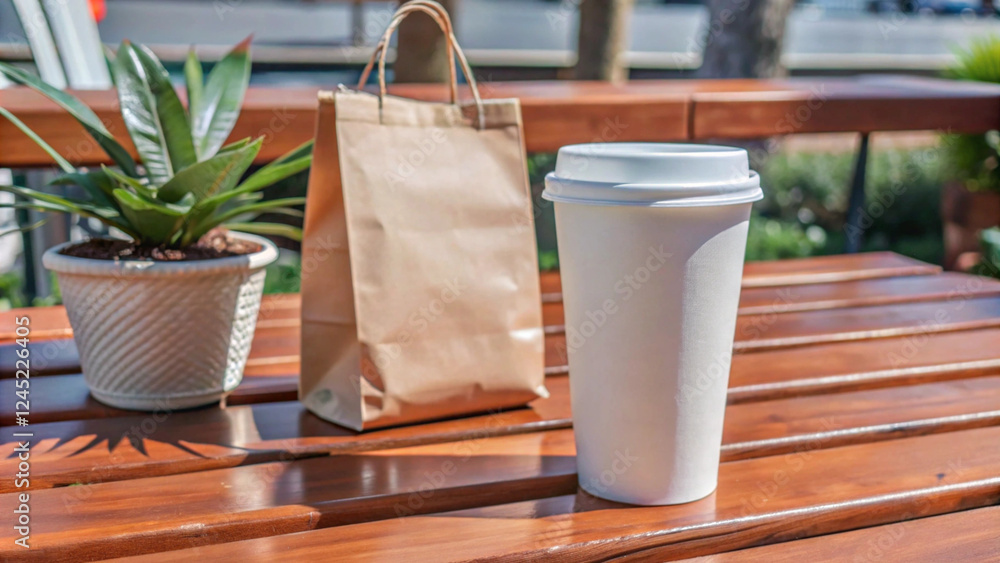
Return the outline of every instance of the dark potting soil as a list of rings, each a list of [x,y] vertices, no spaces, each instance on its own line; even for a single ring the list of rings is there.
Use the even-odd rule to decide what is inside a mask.
[[[131,241],[108,239],[95,239],[69,246],[60,252],[62,254],[75,257],[103,260],[144,260],[167,261],[190,261],[214,259],[249,254],[260,251],[261,245],[232,238],[226,229],[216,228],[205,234],[196,244],[183,249],[171,249],[154,246],[140,246]]]

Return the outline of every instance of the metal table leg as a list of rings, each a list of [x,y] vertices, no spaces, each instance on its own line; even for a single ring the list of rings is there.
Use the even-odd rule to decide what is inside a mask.
[[[861,225],[864,217],[865,201],[865,181],[869,142],[869,132],[861,133],[860,144],[856,158],[848,205],[845,229],[846,236],[844,252],[849,253],[856,253],[860,251],[867,225]]]

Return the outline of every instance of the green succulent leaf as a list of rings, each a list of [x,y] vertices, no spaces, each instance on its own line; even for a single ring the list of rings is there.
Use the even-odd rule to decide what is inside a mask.
[[[169,80],[168,74],[152,54],[125,41],[121,46],[114,64],[118,96],[124,121],[150,178],[155,185],[162,185],[178,172],[197,161],[190,130],[183,107]]]
[[[279,165],[291,161],[300,159],[304,157],[311,157],[315,140],[311,139],[291,150],[272,162],[271,165]]]
[[[262,139],[245,138],[225,145],[238,116],[250,78],[249,38],[236,46],[206,75],[193,51],[185,61],[188,105],[185,109],[163,66],[149,49],[124,41],[117,53],[105,52],[117,88],[122,115],[144,165],[141,172],[128,152],[116,141],[93,111],[75,98],[14,67],[0,63],[0,73],[49,97],[77,119],[116,163],[118,168],[77,169],[7,109],[0,108],[0,116],[7,119],[51,156],[64,173],[49,185],[79,185],[87,194],[84,200],[16,186],[0,185],[0,191],[17,195],[14,202],[0,204],[0,208],[29,209],[52,213],[71,213],[99,220],[126,233],[139,244],[178,248],[195,243],[206,231],[221,224],[247,232],[283,236],[301,241],[302,230],[291,225],[250,222],[263,212],[301,217],[305,198],[297,197],[264,201],[260,190],[307,169],[311,163],[312,140],[303,144],[243,179],[261,149]]]
[[[188,194],[193,194],[195,201],[199,202],[218,193],[229,191],[234,187],[252,163],[261,146],[261,140],[259,139],[241,148],[221,153],[213,157],[193,165],[179,172],[159,189],[158,198],[166,202],[176,202]]]
[[[229,201],[230,204],[236,205],[255,202],[263,199],[264,194],[260,192],[252,192],[250,193],[241,194]]]
[[[192,211],[188,225],[195,227],[194,231],[187,236],[188,241],[196,241],[211,228],[220,223],[208,220],[217,210],[230,202],[244,200],[248,196],[279,181],[289,177],[309,167],[311,163],[311,141],[281,157],[277,160],[263,167],[249,177],[234,189],[220,192],[199,202]],[[294,156],[298,156],[293,160],[288,159]]]
[[[4,117],[33,141],[48,154],[49,154],[64,172],[74,172],[75,168],[71,164],[17,117],[2,107],[0,107],[0,116]]]
[[[255,172],[239,185],[236,190],[240,193],[246,193],[259,190],[272,185],[280,181],[290,177],[306,169],[310,166],[312,158],[311,154],[294,160],[279,163],[275,161],[261,168]]]
[[[189,124],[193,130],[194,122],[192,108],[200,106],[204,87],[203,69],[201,63],[198,59],[193,46],[189,51],[184,65],[184,69],[189,117]]]
[[[113,195],[121,207],[123,215],[138,231],[138,242],[146,244],[169,245],[185,219],[187,208],[177,205],[164,204],[146,198],[121,188],[115,188]]]
[[[214,226],[236,218],[242,215],[247,214],[276,213],[300,217],[303,215],[301,211],[296,209],[291,209],[290,206],[304,205],[306,200],[304,197],[290,197],[264,201],[238,206],[228,210],[210,219]],[[206,233],[212,227],[204,229]]]
[[[244,232],[256,234],[282,236],[297,241],[302,241],[302,229],[289,225],[274,223],[265,223],[255,222],[251,223],[243,222],[234,222],[225,224],[229,229]]]
[[[203,160],[211,156],[222,147],[232,131],[240,112],[245,92],[249,84],[251,65],[249,48],[252,37],[249,37],[237,45],[214,66],[208,76],[202,92],[189,104],[194,142],[198,157]]]
[[[93,170],[85,172],[74,172],[62,175],[51,181],[48,185],[77,185],[83,188],[91,198],[93,202],[103,205],[107,205],[119,211],[117,204],[111,195],[116,185],[114,179],[103,170]]]
[[[73,213],[72,209],[54,204],[36,201],[32,202],[23,202],[19,201],[14,203],[4,203],[0,204],[0,208],[17,209],[25,209],[42,211],[46,212],[69,213]]]
[[[126,189],[147,198],[155,198],[156,194],[153,190],[139,179],[131,178],[112,169],[106,167],[102,165],[102,171],[117,183],[119,187]]]
[[[47,222],[48,218],[47,217],[40,220],[33,224],[25,226],[17,226],[0,232],[0,238],[10,234],[17,233],[22,233],[31,231],[41,226]]]
[[[116,57],[115,52],[107,45],[102,45],[102,48],[104,56],[104,61],[112,81],[113,86],[115,84],[114,73],[114,61]]]
[[[136,232],[127,222],[123,220],[116,210],[88,202],[60,196],[24,187],[7,185],[0,185],[0,191],[11,193],[23,198],[32,204],[37,205],[40,210],[53,212],[72,213],[96,219],[110,226],[118,228],[130,236],[136,237]]]
[[[73,116],[125,173],[131,176],[138,176],[135,162],[127,151],[117,142],[94,112],[79,100],[63,91],[50,85],[23,70],[0,62],[0,72],[15,83],[29,87],[39,92],[57,104]]]
[[[7,185],[0,185],[0,191],[5,191],[19,196],[30,201],[41,202],[64,207],[82,215],[91,216],[99,218],[106,217],[114,217],[114,212],[91,204],[90,202],[83,201],[48,193],[33,189],[24,187]]]
[[[255,139],[249,137],[233,142],[222,147],[216,154],[227,152],[239,149],[244,147],[251,143]]]

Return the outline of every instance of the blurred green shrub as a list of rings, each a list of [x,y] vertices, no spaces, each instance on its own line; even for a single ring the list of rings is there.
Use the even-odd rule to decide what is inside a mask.
[[[22,289],[22,278],[17,272],[8,272],[0,275],[0,311],[26,306],[27,302]]]
[[[985,229],[980,233],[981,249],[982,253],[981,262],[973,268],[972,272],[981,275],[1000,278],[1000,228]]]
[[[995,130],[985,134],[969,135],[947,135],[943,137],[943,143],[946,148],[949,176],[962,181],[970,191],[987,190],[1000,191],[1000,136]],[[952,79],[994,83],[1000,83],[1000,36],[992,35],[971,40],[968,48],[955,50],[955,64],[945,71],[945,75]]]
[[[811,256],[818,253],[824,246],[827,238],[826,232],[821,228],[815,225],[804,228],[796,222],[785,221],[764,217],[755,212],[751,219],[746,254],[747,260],[771,260]]]
[[[765,198],[755,205],[748,238],[747,260],[767,260],[842,253],[846,237],[844,228],[850,182],[853,174],[854,155],[850,153],[775,153],[760,169]],[[866,180],[867,202],[864,215],[864,250],[891,250],[930,262],[940,262],[943,251],[940,198],[943,170],[943,154],[939,146],[924,149],[876,151],[870,152]],[[538,232],[540,266],[544,269],[559,267],[550,203],[540,199],[545,174],[554,167],[554,154],[532,155],[529,161],[529,174],[536,205],[536,228]]]
[[[772,259],[791,249],[803,249],[789,241],[807,234],[812,247],[811,254],[833,254],[842,252],[846,238],[845,224],[849,187],[854,165],[854,154],[799,153],[780,153],[771,157],[760,170],[766,198],[754,207],[761,217],[801,229],[757,229],[752,225],[747,260]],[[944,160],[940,147],[921,149],[870,152],[866,180],[866,203],[862,220],[864,240],[863,250],[891,250],[930,262],[940,262],[943,250],[940,199]],[[753,240],[766,235],[767,241]]]
[[[49,271],[49,282],[53,294],[46,297],[37,297],[29,301],[24,293],[22,275],[18,272],[7,272],[0,275],[0,311],[29,306],[37,307],[58,305],[62,303],[61,294],[57,277]]]
[[[297,252],[280,248],[278,260],[266,267],[266,274],[264,290],[264,294],[291,293],[296,293],[300,291],[301,285],[301,255]]]

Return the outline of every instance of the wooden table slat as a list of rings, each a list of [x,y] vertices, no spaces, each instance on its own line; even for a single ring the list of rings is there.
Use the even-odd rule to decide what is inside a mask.
[[[883,283],[852,285],[827,285],[814,289],[804,288],[795,290],[795,304],[809,308],[878,303],[884,303],[895,295],[904,294],[907,301],[938,298],[951,292],[960,281],[951,274],[934,277],[941,268],[889,252],[874,252],[851,255],[814,257],[787,261],[796,263],[796,268],[790,268],[783,262],[753,262],[746,265],[743,279],[744,293],[750,296],[740,301],[743,312],[748,315],[771,298],[772,293],[758,288],[881,279]],[[16,339],[14,318],[26,315],[31,319],[31,341],[70,338],[72,331],[63,306],[0,311],[0,343]],[[299,317],[301,300],[297,293],[264,296],[258,323],[261,328],[280,326]],[[544,303],[558,303],[562,300],[559,272],[541,272],[540,277]],[[988,294],[998,292],[996,283],[984,279],[982,286],[966,288],[966,292]],[[546,324],[561,324],[561,311]],[[911,275],[913,279],[890,279]],[[782,294],[773,294],[777,298],[782,298]]]
[[[688,563],[732,563],[754,561],[766,561],[772,563],[799,563],[805,561],[895,561],[911,563],[940,563],[944,561],[964,561],[973,562],[1000,561],[1000,540],[997,533],[1000,528],[1000,507],[989,507],[900,522],[815,538],[811,538],[683,560]]]
[[[628,507],[582,493],[490,506],[498,498],[477,490],[476,479],[487,489],[506,488],[512,495],[537,493],[527,482],[545,482],[551,495],[576,488],[571,432],[564,430],[481,440],[466,459],[459,443],[383,452],[353,456],[296,461],[276,472],[266,494],[249,493],[248,503],[234,505],[225,485],[241,486],[236,472],[266,472],[268,465],[196,473],[201,479],[179,476],[96,485],[75,519],[73,510],[39,524],[38,541],[51,540],[51,553],[57,555],[74,545],[76,554],[120,555],[203,545],[196,549],[158,554],[148,560],[165,561],[264,559],[270,558],[340,560],[363,554],[366,561],[434,560],[445,561],[496,560],[594,561],[641,552],[659,560],[677,559],[991,505],[1000,501],[1000,428],[986,428],[824,450],[808,451],[721,464],[718,491],[701,501],[669,507]],[[337,512],[337,497],[327,488],[343,469],[358,471],[357,463],[370,463],[371,518],[383,516],[385,520],[341,526],[355,513]],[[88,505],[106,506],[118,497],[141,497],[152,488],[180,492],[181,480],[189,489],[153,522],[147,512],[104,511],[100,522],[80,518]],[[440,471],[450,461],[456,468],[436,487],[431,484],[425,496],[393,497],[392,492],[411,485],[415,473]],[[459,505],[475,494],[483,495],[480,508],[421,516],[426,508],[439,510],[449,499]],[[47,515],[58,491],[38,491],[36,505]],[[197,535],[182,534],[177,527],[194,518],[203,523]],[[115,543],[95,529],[117,524]],[[230,510],[222,524],[210,510]],[[383,499],[404,503],[386,511]],[[334,526],[297,535],[288,533],[327,526]],[[169,488],[159,485],[165,479],[178,481]],[[250,541],[206,545],[242,538]],[[356,486],[348,477],[340,488]],[[392,518],[399,510],[409,517]],[[406,471],[392,473],[394,465]]]
[[[340,454],[570,427],[571,421],[568,378],[553,378],[547,383],[552,397],[535,401],[529,408],[359,434],[313,417],[298,402],[291,402],[145,415],[140,414],[116,419],[77,420],[33,425],[34,443],[31,489],[157,476],[329,454]],[[986,378],[744,404],[728,406],[721,457],[726,461],[950,431],[1000,424],[1000,376]],[[6,458],[16,446],[13,427],[0,429],[0,470],[16,472],[17,458]],[[0,482],[0,493],[13,491],[13,482]]]
[[[840,391],[886,387],[1000,374],[1000,358],[996,358],[996,342],[1000,341],[1000,328],[972,331],[937,333],[914,336],[832,343],[807,347],[770,350],[733,356],[730,377],[729,399],[731,403],[749,402]],[[32,392],[39,398],[32,403],[31,422],[36,423],[127,416],[135,413],[106,406],[91,398],[81,374],[43,376],[32,380]],[[226,399],[229,406],[293,400],[297,397],[297,365],[287,365],[288,373],[249,375]],[[547,339],[548,363],[565,361],[565,338],[550,335]],[[13,404],[0,404],[0,424],[9,425],[14,423]],[[0,392],[5,396],[14,391],[15,379],[1,379]],[[551,378],[566,372],[554,369]],[[816,357],[823,357],[825,361],[815,362]]]
[[[844,341],[905,336],[923,336],[934,333],[995,327],[1000,326],[1000,297],[974,297],[938,301],[798,312],[741,316],[737,320],[734,350],[738,353]]]
[[[435,551],[424,525],[431,518],[499,524],[515,547],[501,555],[513,560],[545,554],[572,560],[625,556],[638,560],[687,557],[980,506],[1000,499],[1000,482],[978,466],[1000,464],[1000,450],[981,451],[990,432],[1000,432],[1000,364],[995,345],[1000,339],[1000,282],[938,271],[892,253],[749,265],[738,322],[722,451],[721,484],[710,519],[690,527],[692,506],[615,511],[620,506],[577,492],[575,483],[568,378],[564,377],[566,344],[557,274],[542,274],[549,397],[523,409],[358,434],[317,419],[295,401],[300,302],[296,294],[266,298],[244,383],[228,398],[228,408],[139,414],[105,407],[90,398],[80,374],[76,354],[61,307],[40,309],[33,316],[33,371],[51,374],[33,379],[32,440],[33,513],[53,522],[32,535],[43,547],[31,555],[48,560],[77,560],[179,549],[159,555],[229,559],[247,549],[262,553],[293,538],[304,538],[298,557],[308,557],[314,541],[338,533],[336,542],[393,560],[406,539],[406,557]],[[964,452],[929,484],[896,458],[916,459],[912,448],[954,448]],[[458,560],[502,554],[503,546],[471,544],[459,536],[447,549]],[[16,471],[14,427],[0,428],[0,468]],[[896,477],[879,481],[865,471],[879,456],[889,456]],[[822,474],[838,463],[832,475],[850,475],[849,482],[822,480]],[[899,486],[898,492],[844,500],[873,490]],[[643,516],[652,509],[682,516],[656,520]],[[832,454],[860,453],[862,468]],[[0,484],[0,502],[13,502],[13,488]],[[399,514],[413,515],[404,530],[392,528]],[[569,530],[545,531],[552,521],[571,522]],[[390,543],[370,542],[369,536],[393,532]],[[629,518],[627,527],[616,531],[613,518]],[[168,504],[142,500],[150,495],[172,499]],[[970,473],[964,465],[971,454],[978,468]],[[915,465],[942,461],[936,452]],[[5,378],[0,385],[6,395],[15,380]],[[3,423],[12,423],[12,413],[2,406]],[[745,486],[755,479],[763,496]],[[618,515],[600,525],[601,514]],[[3,322],[22,312],[0,314]],[[13,351],[0,347],[0,361]]]
[[[729,402],[734,403],[765,400],[783,397],[808,395],[974,377],[1000,373],[1000,360],[997,356],[996,342],[1000,342],[1000,328],[981,330],[921,334],[892,338],[835,342],[796,348],[781,349],[734,355],[730,375]]]
[[[741,293],[739,315],[770,314],[904,303],[914,303],[924,301],[944,301],[974,297],[1000,295],[1000,281],[990,278],[980,278],[953,272],[946,272],[938,275],[864,279],[831,283],[785,286],[744,288]]]
[[[911,335],[958,330],[966,330],[1000,325],[1000,282],[958,274],[898,279],[903,291],[895,293],[895,286],[882,280],[747,290],[744,299],[755,312],[741,315],[738,320],[735,348],[737,352],[756,351],[824,342]],[[286,306],[262,314],[245,373],[249,375],[281,375],[297,371],[299,339],[297,301],[285,297]],[[73,373],[81,371],[76,349],[71,339],[59,338],[51,340],[33,340],[29,346],[33,375],[40,376]],[[564,372],[566,363],[564,326],[548,324],[546,365],[555,373]],[[18,344],[0,344],[0,379],[13,377]],[[543,307],[547,323],[562,322],[562,303],[545,303]],[[873,291],[871,284],[886,286]]]

